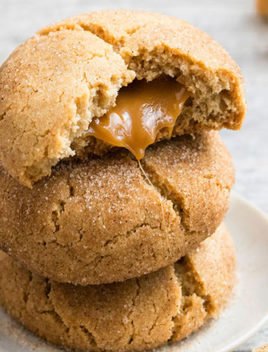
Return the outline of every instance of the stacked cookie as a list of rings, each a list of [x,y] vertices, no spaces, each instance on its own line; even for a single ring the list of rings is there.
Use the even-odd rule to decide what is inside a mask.
[[[238,67],[221,47],[204,33],[177,19],[161,15],[127,11],[105,11],[75,17],[44,29],[16,49],[2,66],[0,72],[0,200],[0,248],[9,255],[1,254],[0,302],[7,311],[29,329],[48,341],[64,347],[83,350],[121,351],[150,349],[171,341],[179,341],[198,329],[209,319],[217,316],[230,297],[235,280],[235,255],[232,241],[222,222],[228,207],[230,193],[234,180],[234,172],[231,158],[216,130],[223,128],[238,129],[241,125],[245,110],[241,78]]]

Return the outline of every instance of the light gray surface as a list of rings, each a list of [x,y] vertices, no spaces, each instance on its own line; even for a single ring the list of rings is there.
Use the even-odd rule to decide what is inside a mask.
[[[224,45],[241,67],[245,77],[248,111],[246,120],[243,129],[239,132],[224,131],[222,134],[234,158],[237,171],[237,181],[235,189],[245,197],[266,212],[268,212],[268,64],[268,23],[264,23],[255,15],[254,0],[161,0],[100,0],[96,1],[78,0],[0,0],[1,29],[0,34],[0,63],[4,60],[16,45],[34,33],[38,28],[62,18],[88,11],[111,7],[126,8],[137,8],[164,12],[187,20],[210,33],[213,37]],[[252,348],[268,343],[268,323],[267,326],[236,351],[251,351]]]

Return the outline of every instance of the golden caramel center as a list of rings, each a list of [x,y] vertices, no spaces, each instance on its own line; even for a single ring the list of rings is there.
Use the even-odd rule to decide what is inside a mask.
[[[155,142],[160,131],[165,131],[168,137],[171,137],[176,121],[182,110],[183,105],[189,96],[184,87],[173,79],[158,79],[151,82],[146,82],[145,80],[135,81],[127,87],[120,90],[116,101],[116,105],[112,108],[103,116],[99,118],[95,118],[89,126],[89,135],[101,140],[108,144],[119,147],[123,147],[127,149],[139,160],[143,158],[147,147]]]

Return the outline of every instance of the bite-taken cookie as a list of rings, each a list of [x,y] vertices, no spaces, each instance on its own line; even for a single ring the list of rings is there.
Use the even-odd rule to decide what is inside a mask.
[[[60,282],[68,282],[81,285],[106,283],[125,280],[152,272],[173,263],[213,233],[222,221],[228,207],[230,191],[234,181],[234,172],[231,157],[216,132],[205,132],[201,135],[176,137],[170,141],[163,141],[151,146],[140,163],[127,152],[112,152],[103,157],[81,161],[62,163],[54,170],[51,176],[40,181],[31,189],[24,187],[11,177],[4,169],[0,169],[0,247],[22,263],[31,271]]]
[[[6,256],[2,257],[0,276],[0,304],[16,319],[29,329],[48,341],[65,347],[83,351],[127,351],[138,350],[142,351],[160,346],[168,342],[179,341],[198,329],[212,317],[216,317],[229,299],[235,282],[235,254],[232,241],[225,228],[221,226],[214,235],[201,244],[199,248],[186,256],[175,264],[143,277],[119,283],[107,285],[81,287],[68,284],[60,284],[33,274],[25,269],[11,258]]]
[[[240,129],[245,111],[245,105],[240,70],[224,49],[206,34],[183,21],[163,15],[123,10],[118,10],[91,13],[69,19],[44,29],[16,49],[0,69],[0,161],[7,171],[21,183],[30,187],[34,182],[51,173],[51,168],[61,160],[76,155],[82,157],[90,153],[101,154],[115,146],[126,148],[138,159],[142,158],[148,146],[161,139],[169,139],[173,136],[205,130],[223,128]]]

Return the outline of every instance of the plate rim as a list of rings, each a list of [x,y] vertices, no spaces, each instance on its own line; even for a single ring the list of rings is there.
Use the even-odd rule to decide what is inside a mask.
[[[240,347],[238,346],[245,342],[256,333],[257,333],[266,322],[268,322],[268,311],[265,316],[252,328],[246,333],[242,336],[236,340],[230,343],[225,347],[216,352],[230,352],[235,348]],[[255,215],[260,216],[266,223],[268,229],[268,214],[267,214],[259,208],[249,201],[236,191],[232,191],[231,194],[231,199],[230,197],[231,202],[230,204],[235,201],[240,203],[239,206],[243,205],[244,206],[245,206],[255,213]],[[230,206],[231,209],[231,205]]]

